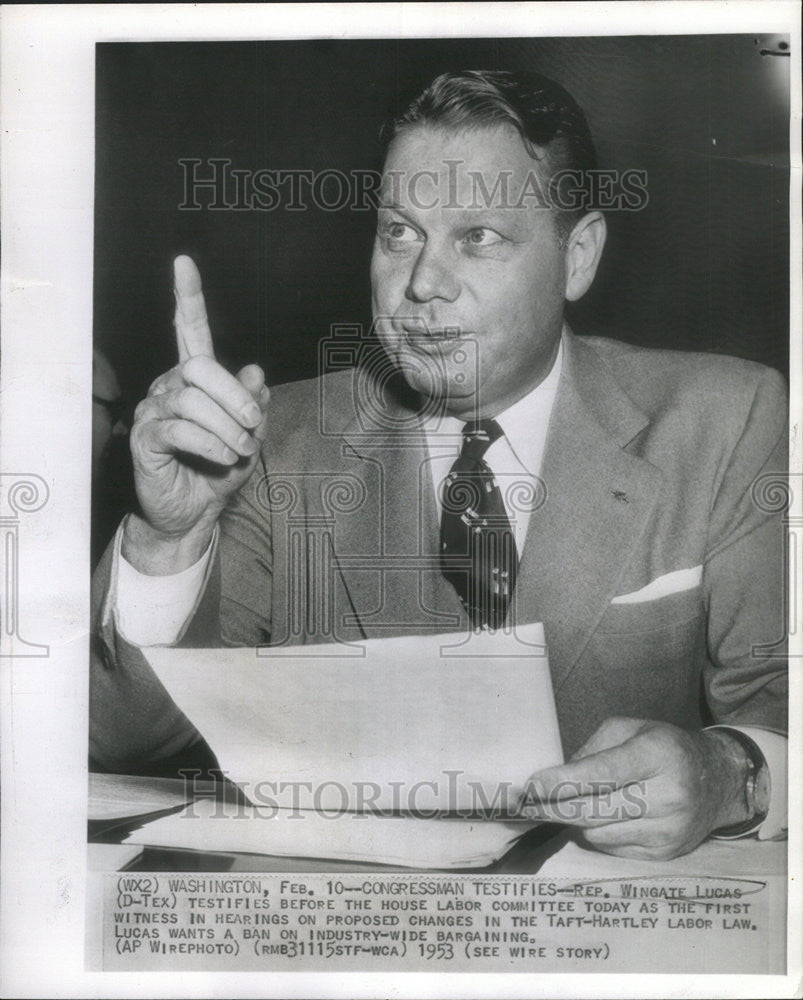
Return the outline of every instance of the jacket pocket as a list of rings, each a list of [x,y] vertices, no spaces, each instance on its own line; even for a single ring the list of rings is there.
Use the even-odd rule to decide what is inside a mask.
[[[637,603],[609,604],[594,632],[600,635],[634,635],[660,632],[693,620],[704,613],[702,588],[698,586],[690,589],[674,593],[652,600]]]

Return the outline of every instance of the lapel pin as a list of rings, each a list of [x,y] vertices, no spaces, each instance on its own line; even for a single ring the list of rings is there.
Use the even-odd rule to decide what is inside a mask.
[[[618,501],[622,503],[630,503],[626,493],[620,490],[612,490],[611,493],[614,498]]]

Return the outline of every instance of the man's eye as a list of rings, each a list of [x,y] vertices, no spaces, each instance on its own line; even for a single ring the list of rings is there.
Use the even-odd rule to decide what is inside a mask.
[[[502,237],[498,233],[491,229],[484,227],[477,227],[470,230],[464,238],[464,242],[471,246],[482,247],[493,245],[502,241]]]
[[[384,228],[385,235],[392,240],[396,242],[413,242],[417,240],[418,236],[417,232],[409,225],[397,221],[393,221],[386,224]]]

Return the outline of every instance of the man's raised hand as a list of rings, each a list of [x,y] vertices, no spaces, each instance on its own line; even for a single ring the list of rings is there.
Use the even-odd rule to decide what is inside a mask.
[[[199,271],[190,257],[180,256],[174,262],[176,310],[174,315],[179,364],[155,380],[145,400],[138,405],[130,438],[137,490],[142,516],[128,518],[123,543],[123,556],[142,572],[157,574],[179,572],[197,560],[207,546],[220,513],[253,472],[263,440],[269,395],[261,368],[250,364],[234,376],[215,360]]]

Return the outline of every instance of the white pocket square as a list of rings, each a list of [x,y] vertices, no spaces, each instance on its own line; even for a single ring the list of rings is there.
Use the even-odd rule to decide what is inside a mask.
[[[702,577],[702,564],[694,567],[675,571],[659,576],[648,584],[637,591],[614,597],[610,603],[614,604],[624,604],[637,603],[654,600],[675,593],[695,588],[700,584]]]

